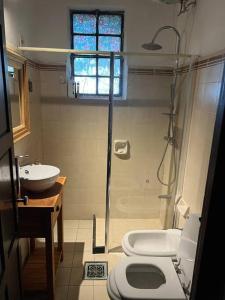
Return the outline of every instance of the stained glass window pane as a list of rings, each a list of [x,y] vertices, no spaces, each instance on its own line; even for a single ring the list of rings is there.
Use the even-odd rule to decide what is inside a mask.
[[[100,60],[99,58],[98,70],[98,74],[101,76],[110,76],[110,59],[106,58],[101,58]],[[114,76],[120,76],[120,59],[115,59],[114,66]]]
[[[98,85],[98,90],[99,94],[109,94],[109,78],[99,78]]]
[[[96,59],[94,58],[75,58],[74,63],[74,67],[75,75],[96,75]]]
[[[80,84],[79,89],[80,94],[96,94],[96,78],[90,77],[80,77],[76,76],[75,78],[75,82]]]
[[[86,50],[95,51],[96,49],[96,37],[92,36],[88,36],[76,35],[78,36],[74,36],[74,49],[79,50]]]
[[[120,51],[120,45],[121,41],[120,37],[103,36],[100,36],[99,39],[99,50],[102,51]]]
[[[112,15],[100,15],[99,20],[99,33],[102,34],[121,34],[121,18],[120,16]]]
[[[114,66],[114,76],[120,76],[121,61],[120,59],[115,59]]]
[[[120,92],[120,79],[118,78],[114,78],[114,95],[118,95]]]
[[[101,76],[110,76],[110,59],[106,58],[101,58],[100,60],[99,58],[98,65],[98,74]]]
[[[96,33],[96,17],[95,15],[87,14],[74,14],[73,17],[73,32],[75,33],[88,34],[93,33],[91,34]]]
[[[109,94],[109,90],[110,80],[109,78],[99,78],[98,85],[98,90],[99,94],[104,94],[108,95]],[[118,78],[114,78],[114,95],[119,95],[120,89],[120,79]]]

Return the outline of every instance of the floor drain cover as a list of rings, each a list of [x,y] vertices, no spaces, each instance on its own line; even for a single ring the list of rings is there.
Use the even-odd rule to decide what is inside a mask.
[[[105,280],[107,279],[108,271],[108,263],[106,262],[85,262],[84,271],[84,279],[87,280]]]

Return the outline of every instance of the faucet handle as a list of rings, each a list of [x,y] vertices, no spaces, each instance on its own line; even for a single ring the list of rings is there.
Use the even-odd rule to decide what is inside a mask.
[[[29,155],[28,154],[24,155],[18,155],[14,157],[18,159],[21,158],[29,157]]]

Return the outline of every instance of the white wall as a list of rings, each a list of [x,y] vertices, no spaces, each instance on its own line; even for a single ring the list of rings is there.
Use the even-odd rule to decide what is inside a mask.
[[[20,46],[20,40],[23,39],[25,44],[32,44],[34,43],[36,28],[36,23],[37,25],[36,18],[35,7],[33,1],[27,0],[5,0],[4,3],[4,11],[5,25],[6,39],[6,43],[15,47]],[[29,53],[26,54],[31,57]]]
[[[91,0],[63,0],[37,0],[5,0],[6,37],[7,41],[17,46],[20,34],[24,35],[25,46],[70,48],[70,18],[69,11],[72,9],[84,9],[121,10],[125,10],[125,49],[131,51],[142,51],[141,45],[145,42],[150,40],[156,30],[162,25],[174,25],[174,6],[163,5],[147,0],[141,0],[137,1],[133,0]],[[43,54],[34,54],[34,57],[38,60],[47,63],[65,63],[65,55]],[[166,32],[160,35],[159,40],[164,46],[163,52],[171,52],[174,48],[174,34]]]
[[[197,0],[197,5],[195,8],[191,9],[189,13],[178,17],[177,22],[177,27],[182,35],[182,45],[183,51],[193,54],[204,56],[213,54],[221,50],[225,49],[225,23],[224,19],[225,5],[225,0]]]
[[[180,177],[179,184],[182,180],[182,186],[179,186],[179,194],[183,195],[183,200],[189,205],[192,212],[201,212],[204,198],[207,175],[210,170],[208,170],[213,135],[222,79],[223,63],[218,63],[213,66],[207,66],[194,72],[196,77],[195,88],[193,96],[193,111],[190,120],[190,131],[189,136],[184,138],[188,141],[187,146],[186,161],[182,161],[184,168],[182,171],[182,178]],[[224,0],[198,0],[196,8],[194,8],[188,13],[177,18],[177,26],[182,36],[182,46],[183,52],[201,55],[200,60],[219,53],[224,53],[225,45],[225,20],[224,18],[225,4]],[[185,160],[185,156],[182,157]],[[180,221],[183,221],[181,217]]]
[[[10,14],[8,12],[6,27],[8,28],[7,35],[11,41],[18,38],[8,27],[14,28],[25,36],[25,43],[31,43],[35,46],[52,47],[70,47],[69,9],[89,9],[93,8],[108,9],[117,9],[124,10],[126,14],[125,23],[125,33],[126,31],[125,46],[126,50],[135,51],[141,51],[141,44],[146,41],[150,40],[155,31],[161,26],[166,25],[175,25],[177,20],[177,27],[182,32],[183,45],[186,45],[186,51],[194,54],[203,55],[207,55],[212,54],[225,48],[225,39],[221,38],[225,35],[224,17],[225,5],[225,0],[197,0],[197,4],[196,8],[191,9],[189,13],[176,18],[176,13],[173,5],[165,5],[154,2],[150,0],[122,0],[91,0],[73,0],[47,0],[49,1],[41,0],[5,0],[6,6],[6,11],[10,9]],[[174,37],[173,33],[166,32],[159,35],[159,40],[164,46],[163,52],[170,52],[174,50]],[[39,59],[45,58],[46,62],[56,61],[63,61],[63,57],[60,58],[41,55]],[[33,37],[29,36],[26,32],[28,28],[32,28]],[[16,18],[9,17],[11,13],[16,14]],[[12,24],[17,26],[8,26]]]
[[[41,71],[42,115],[43,137],[43,155],[44,163],[56,165],[61,169],[61,173],[68,177],[64,195],[64,219],[91,219],[94,213],[98,217],[104,218],[105,212],[105,199],[107,152],[107,133],[108,111],[107,103],[98,104],[97,100],[91,104],[85,103],[85,100],[76,101],[67,97],[65,85],[60,85],[58,78],[63,75],[63,71]],[[171,76],[161,76],[129,74],[128,81],[128,101],[122,105],[114,105],[113,139],[128,139],[131,148],[129,159],[124,160],[112,155],[111,208],[111,218],[142,218],[159,219],[160,213],[160,202],[157,196],[161,194],[161,185],[157,182],[156,173],[165,145],[163,138],[167,131],[168,119],[160,113],[168,111]]]

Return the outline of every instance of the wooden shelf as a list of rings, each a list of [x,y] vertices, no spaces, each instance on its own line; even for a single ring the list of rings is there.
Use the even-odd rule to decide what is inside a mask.
[[[22,277],[23,289],[27,291],[46,291],[47,289],[47,284],[46,263],[45,248],[36,248],[31,254],[28,259],[23,269],[22,273]],[[57,270],[57,267],[60,261],[62,253],[62,251],[60,251],[55,247],[54,253],[55,261],[55,270]]]

